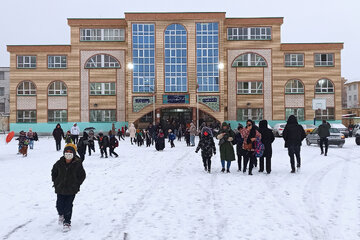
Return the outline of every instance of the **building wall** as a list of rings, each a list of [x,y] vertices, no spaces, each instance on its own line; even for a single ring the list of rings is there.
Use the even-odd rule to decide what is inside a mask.
[[[0,87],[4,87],[4,96],[0,96],[0,103],[5,103],[5,112],[3,112],[3,114],[8,115],[10,111],[10,98],[9,94],[10,76],[10,72],[8,67],[0,67],[0,72],[4,72],[4,78],[2,81],[0,78]]]
[[[89,122],[89,111],[93,109],[111,109],[116,110],[116,120],[121,123],[134,122],[154,109],[152,104],[136,110],[133,109],[133,99],[137,97],[152,97],[153,93],[133,93],[132,71],[125,66],[132,61],[132,36],[131,27],[133,23],[155,23],[155,73],[156,77],[155,86],[155,97],[157,113],[162,108],[174,107],[197,108],[197,96],[210,96],[219,98],[219,111],[214,110],[203,104],[199,104],[199,109],[209,114],[220,121],[236,121],[236,113],[238,108],[246,108],[251,107],[264,108],[264,117],[271,121],[285,121],[285,107],[305,107],[305,121],[311,121],[315,115],[312,106],[312,98],[326,98],[329,106],[334,106],[336,114],[335,119],[341,120],[341,52],[342,44],[309,44],[285,45],[281,43],[281,32],[282,18],[271,18],[233,19],[225,18],[225,13],[183,13],[175,14],[167,13],[159,14],[125,13],[125,19],[68,19],[71,35],[71,45],[61,46],[9,46],[11,79],[10,84],[10,119],[13,129],[16,125],[16,112],[18,108],[37,110],[37,122],[42,124],[44,129],[52,128],[52,124],[47,123],[47,115],[48,109],[58,109],[66,106],[68,113],[68,123],[77,122],[85,125],[95,125]],[[196,26],[197,22],[219,22],[219,62],[224,63],[224,69],[219,70],[219,92],[197,93],[196,56]],[[165,83],[164,64],[164,32],[167,26],[174,23],[181,24],[187,29],[187,67],[188,89],[187,93],[166,93],[164,87]],[[125,28],[125,42],[94,42],[80,41],[80,28]],[[272,40],[227,41],[227,27],[258,27],[272,27]],[[85,69],[85,63],[92,56],[100,53],[113,55],[120,63],[120,69]],[[267,66],[259,68],[235,68],[230,65],[238,55],[251,52],[261,55],[267,61]],[[90,96],[89,91],[90,82],[116,82],[117,92],[115,96]],[[237,95],[237,81],[263,81],[263,94],[251,95]],[[58,99],[47,95],[48,87],[51,82],[60,80],[65,82],[68,88],[67,98]],[[36,85],[37,91],[36,97],[25,97],[19,98],[16,94],[17,85],[24,80],[31,80]],[[16,55],[37,55],[37,69],[16,69]],[[285,53],[305,53],[305,67],[284,67],[284,57]],[[47,69],[47,55],[67,55],[68,65],[67,69]],[[314,53],[334,53],[335,58],[333,67],[314,67]],[[324,95],[315,94],[315,83],[322,78],[326,78],[332,81],[335,87],[335,93]],[[301,80],[305,87],[305,94],[294,95],[285,95],[285,84],[292,79]],[[186,94],[190,96],[189,104],[163,104],[163,95],[169,94]]]
[[[353,82],[351,83],[345,84],[345,86],[347,94],[347,108],[356,108],[360,106],[359,101],[360,82]]]

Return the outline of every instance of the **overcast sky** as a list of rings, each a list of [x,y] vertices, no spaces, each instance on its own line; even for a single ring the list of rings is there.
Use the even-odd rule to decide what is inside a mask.
[[[9,55],[6,50],[6,45],[51,44],[70,44],[70,29],[67,23],[67,18],[124,18],[124,12],[213,12],[227,12],[226,17],[284,17],[284,23],[282,27],[282,43],[325,42],[345,42],[342,54],[342,76],[350,80],[360,80],[360,61],[356,60],[360,52],[360,0],[263,0],[221,0],[217,1],[209,0],[179,0],[175,1],[169,0],[64,0],[57,1],[46,0],[0,0],[0,66],[9,66]]]

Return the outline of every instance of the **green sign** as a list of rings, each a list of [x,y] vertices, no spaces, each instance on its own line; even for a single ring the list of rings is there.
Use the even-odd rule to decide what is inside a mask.
[[[198,100],[200,104],[201,103],[205,105],[214,111],[220,111],[220,100],[219,96],[198,96]]]
[[[140,111],[147,106],[153,104],[153,97],[149,97],[145,96],[143,97],[133,97],[133,112],[138,112]]]

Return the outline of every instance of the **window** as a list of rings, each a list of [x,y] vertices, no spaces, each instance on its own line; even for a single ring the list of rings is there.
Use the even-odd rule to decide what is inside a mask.
[[[262,94],[263,92],[263,82],[261,81],[255,81],[253,82],[238,82],[237,87],[237,93],[240,94]]]
[[[81,29],[80,32],[80,41],[125,41],[125,29]]]
[[[352,101],[352,96],[349,96],[349,101]]]
[[[17,68],[36,68],[36,56],[17,56]]]
[[[90,122],[112,122],[116,121],[116,110],[90,110]]]
[[[67,95],[67,88],[65,84],[62,82],[60,81],[56,81],[51,83],[48,89],[48,95]]]
[[[294,115],[297,119],[299,121],[304,121],[304,108],[286,108],[285,111],[285,119],[288,119],[290,115]]]
[[[232,65],[232,67],[266,67],[267,65],[265,59],[259,55],[255,53],[246,53],[241,55],[236,58]]]
[[[285,93],[288,94],[298,93],[303,94],[304,92],[304,87],[301,81],[299,80],[293,79],[295,80],[289,80],[286,85],[285,88]]]
[[[333,58],[333,54],[315,54],[315,66],[334,66]]]
[[[0,80],[5,80],[5,73],[2,71],[0,71]]]
[[[196,56],[197,76],[198,92],[219,92],[219,67],[218,69],[219,61],[219,34],[218,23],[196,23]]]
[[[36,123],[36,110],[18,110],[17,113],[17,123]]]
[[[5,103],[0,103],[0,111],[1,113],[5,113]]]
[[[35,86],[32,82],[28,81],[24,81],[20,83],[17,89],[17,95],[36,95],[36,90]]]
[[[66,68],[67,66],[67,56],[48,56],[48,68]]]
[[[316,110],[315,113],[316,120],[334,120],[335,118],[334,111],[335,113],[334,108],[326,108],[326,110]]]
[[[244,27],[239,27],[241,28],[228,28],[228,40],[271,40],[271,27],[252,27],[248,28]]]
[[[186,30],[182,25],[178,24],[172,24],[166,28],[165,33],[165,92],[187,92],[187,34]]]
[[[287,67],[294,66],[304,66],[304,54],[285,54],[285,66],[289,66]]]
[[[67,110],[48,110],[48,122],[67,122]]]
[[[118,61],[113,57],[109,55],[103,54],[99,54],[90,58],[87,62],[85,66],[85,68],[120,68],[120,65]]]
[[[262,120],[263,118],[263,109],[261,108],[239,108],[241,109],[237,109],[237,121],[245,121],[249,119],[254,120]]]
[[[90,83],[90,95],[115,95],[116,91],[115,86],[115,82],[111,82],[113,83]]]
[[[357,101],[357,95],[354,95],[353,98],[354,101]]]
[[[5,88],[4,87],[0,87],[0,96],[4,96],[5,94]]]
[[[155,76],[155,24],[132,24],[132,43],[133,71],[133,92],[154,92]]]
[[[315,91],[317,93],[334,93],[334,87],[331,81],[327,79],[320,79],[322,80],[318,80],[317,84],[316,82]]]

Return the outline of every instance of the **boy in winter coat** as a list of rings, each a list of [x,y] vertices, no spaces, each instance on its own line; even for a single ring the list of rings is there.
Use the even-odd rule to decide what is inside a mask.
[[[271,170],[272,147],[272,144],[275,140],[273,132],[268,128],[268,124],[267,120],[261,120],[259,123],[259,127],[258,131],[260,132],[261,136],[261,141],[264,145],[265,149],[263,154],[264,155],[260,157],[260,167],[259,172],[263,172],[264,170],[264,158],[266,158],[266,170],[267,174],[270,174]]]
[[[123,134],[121,130],[122,129],[118,129],[117,135],[118,135],[119,140],[122,140],[120,139],[125,140],[124,136],[123,138]]]
[[[225,122],[223,122],[222,127],[218,134],[217,139],[219,140],[220,150],[220,156],[221,160],[222,168],[221,172],[225,172],[225,160],[227,163],[227,173],[231,173],[230,172],[231,161],[235,161],[235,157],[232,140],[233,141],[235,136],[234,132],[230,129],[229,125]]]
[[[306,134],[302,126],[298,124],[296,117],[294,115],[290,115],[288,119],[287,123],[283,132],[283,137],[285,141],[285,148],[288,148],[288,154],[290,158],[291,168],[291,173],[295,173],[295,164],[294,155],[296,156],[297,162],[297,169],[300,170],[301,164],[300,152],[301,148],[301,142],[306,138]]]
[[[71,220],[73,203],[75,196],[80,190],[80,186],[86,178],[86,174],[81,161],[76,155],[76,146],[73,144],[69,144],[65,146],[63,155],[53,166],[51,173],[52,178],[53,186],[57,195],[56,207],[59,217],[59,224],[63,225],[63,231],[66,232],[71,230]]]
[[[77,153],[78,151],[81,160],[83,161],[85,160],[85,156],[86,150],[88,143],[88,134],[85,132],[84,131],[82,138],[81,136],[79,140],[78,139],[77,149]]]
[[[93,130],[90,130],[88,136],[88,152],[90,157],[91,155],[91,151],[94,151],[95,153],[95,142],[94,144],[95,140],[96,140],[94,135],[95,135]]]
[[[207,131],[203,131],[201,135],[202,135],[199,142],[195,152],[198,153],[198,152],[201,148],[201,154],[203,162],[204,168],[204,170],[208,172],[209,173],[211,173],[211,160],[212,154],[216,155],[216,149],[214,141],[212,135]]]
[[[103,158],[105,153],[105,158],[108,158],[107,153],[107,148],[109,145],[109,140],[107,136],[104,136],[102,132],[99,132],[98,141],[101,154],[101,158]]]
[[[73,143],[72,136],[71,137],[71,132],[69,131],[67,131],[65,138],[65,142],[66,144]]]
[[[28,133],[26,134],[28,139],[29,139],[29,148],[32,149],[33,149],[34,139],[35,141],[34,136],[34,131],[33,133],[31,128],[30,128]]]
[[[243,160],[244,170],[246,170],[245,161],[246,150],[245,152],[243,148],[243,143],[244,139],[242,137],[240,132],[243,128],[244,127],[240,124],[239,124],[238,129],[238,131],[235,135],[235,143],[237,147],[236,150],[237,150],[238,166],[238,170],[240,173],[242,169],[241,164]]]
[[[176,140],[176,135],[173,133],[171,129],[169,129],[169,133],[168,137],[170,141],[171,148],[175,147],[174,142],[175,138]]]
[[[109,131],[110,145],[109,143],[110,147],[109,148],[110,156],[115,155],[115,157],[118,157],[118,154],[114,151],[117,146],[118,148],[118,141],[115,136],[115,135],[112,134],[112,131]]]

